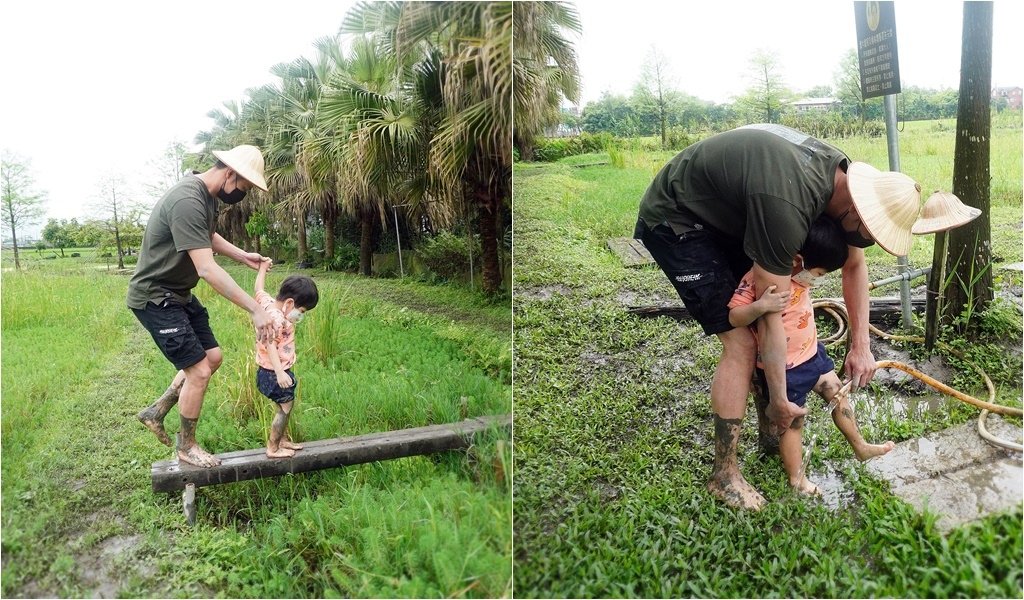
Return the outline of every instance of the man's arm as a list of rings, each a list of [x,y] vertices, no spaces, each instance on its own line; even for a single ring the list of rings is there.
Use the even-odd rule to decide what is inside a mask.
[[[769,402],[766,412],[769,419],[776,427],[779,434],[789,428],[794,418],[805,415],[807,410],[789,402],[786,393],[785,367],[786,363],[786,337],[782,321],[781,312],[765,313],[757,322],[758,332],[758,346],[768,386]],[[773,286],[784,294],[790,291],[790,276],[773,275],[755,263],[753,267],[753,276],[756,295],[758,290],[767,290]]]
[[[273,338],[273,322],[270,316],[250,295],[243,291],[225,270],[216,263],[213,256],[213,250],[209,248],[188,249],[188,253],[196,268],[198,275],[221,295],[250,314],[258,334],[259,339],[265,343]]]
[[[851,379],[854,387],[864,387],[870,382],[876,369],[876,363],[870,349],[868,327],[869,305],[868,286],[868,272],[863,248],[849,247],[849,256],[842,269],[842,280],[843,294],[849,318],[850,349],[846,356],[844,368],[845,375]]]
[[[213,252],[226,256],[235,261],[254,269],[258,269],[261,263],[268,259],[257,253],[249,253],[233,245],[217,233],[214,233],[211,239],[212,247]]]

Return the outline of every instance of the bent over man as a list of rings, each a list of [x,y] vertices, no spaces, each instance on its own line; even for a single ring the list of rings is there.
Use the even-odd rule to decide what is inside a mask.
[[[659,171],[642,199],[634,237],[641,239],[676,289],[692,317],[700,323],[706,335],[717,335],[723,350],[710,390],[715,432],[715,454],[709,490],[731,506],[759,509],[765,498],[744,479],[737,464],[737,447],[755,360],[755,341],[749,329],[730,326],[728,304],[741,276],[752,267],[756,298],[773,285],[778,293],[788,292],[793,259],[805,242],[810,225],[823,213],[839,224],[850,252],[842,270],[843,295],[849,312],[851,343],[844,370],[858,388],[871,380],[876,367],[868,341],[868,277],[863,248],[876,243],[893,255],[906,255],[911,245],[911,230],[920,210],[920,187],[905,174],[880,171],[865,163],[853,162],[839,149],[795,130],[777,125],[751,125],[710,137],[686,148]],[[783,431],[806,410],[787,401],[785,373],[786,341],[779,312],[758,319],[758,330],[768,390],[767,419],[775,433]]]

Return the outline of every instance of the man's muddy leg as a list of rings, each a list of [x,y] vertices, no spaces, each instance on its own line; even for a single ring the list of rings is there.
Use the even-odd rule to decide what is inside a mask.
[[[200,447],[196,441],[195,435],[205,393],[210,378],[215,369],[209,358],[205,358],[199,362],[185,369],[185,382],[180,392],[179,407],[181,426],[178,436],[177,457],[182,461],[199,467],[210,467],[220,465],[220,460]]]
[[[762,495],[744,479],[738,467],[738,445],[755,356],[754,340],[750,332],[742,327],[718,335],[723,345],[723,352],[712,383],[711,395],[715,432],[715,453],[713,467],[708,489],[728,505],[740,508],[759,509],[766,503]]]
[[[758,445],[763,456],[779,456],[780,437],[771,432],[770,423],[766,415],[769,399],[767,391],[762,381],[755,372],[751,380],[751,390],[758,417]]]
[[[185,381],[185,371],[178,371],[171,383],[164,393],[149,406],[138,413],[137,417],[150,431],[154,433],[160,442],[168,446],[172,445],[171,441],[164,428],[164,419],[167,414],[178,402],[181,389]]]

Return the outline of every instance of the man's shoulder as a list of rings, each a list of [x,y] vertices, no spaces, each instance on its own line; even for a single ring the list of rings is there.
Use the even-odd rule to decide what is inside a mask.
[[[193,176],[186,176],[170,188],[168,190],[160,200],[161,204],[168,209],[175,208],[180,202],[194,202],[201,206],[205,206],[211,198],[204,182],[197,177]]]

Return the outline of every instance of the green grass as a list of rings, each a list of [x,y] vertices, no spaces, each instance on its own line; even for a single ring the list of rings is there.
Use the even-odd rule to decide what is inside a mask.
[[[172,456],[133,416],[166,387],[174,372],[123,303],[128,277],[109,272],[92,255],[44,261],[24,252],[22,273],[4,272],[2,286],[3,595],[8,596],[89,596],[106,583],[110,593],[139,597],[498,597],[511,593],[511,485],[503,467],[512,463],[506,433],[485,434],[471,450],[200,489],[197,528],[185,528],[179,495],[154,494],[150,489],[149,464]],[[469,416],[511,412],[511,321],[508,308],[458,288],[315,273],[322,302],[297,328],[299,394],[290,424],[296,440],[312,440],[461,420],[464,405]],[[198,290],[226,358],[206,397],[197,439],[215,453],[264,446],[273,406],[255,390],[251,324],[246,315],[201,283]],[[255,272],[228,267],[242,287],[251,289]],[[269,286],[278,285],[289,269],[279,266],[271,273]],[[177,430],[177,410],[167,418],[168,429]],[[4,251],[4,267],[13,266],[12,256]]]
[[[658,268],[626,269],[604,246],[608,237],[631,237],[639,200],[654,173],[672,153],[626,153],[624,167],[518,164],[514,170],[515,278],[515,590],[516,597],[1018,597],[1022,586],[1022,514],[1019,508],[944,535],[936,529],[934,514],[919,515],[852,460],[852,451],[833,426],[822,429],[811,470],[840,472],[849,502],[837,508],[792,497],[778,459],[760,459],[756,450],[753,407],[749,407],[739,458],[745,477],[766,496],[770,505],[759,513],[738,512],[722,506],[704,490],[714,456],[708,389],[722,347],[694,324],[632,317],[624,307],[655,297],[677,304],[674,291]],[[1020,317],[1001,309],[985,317],[992,340],[974,355],[997,381],[999,403],[1021,405]],[[1011,175],[994,181],[993,212],[994,249],[1007,262],[1020,262],[1020,130],[998,131],[993,146],[1019,149],[1006,159]],[[866,438],[903,440],[977,418],[977,410],[956,402],[951,409],[903,420],[886,411],[860,425]],[[885,168],[884,140],[835,142],[854,156]],[[896,260],[880,251],[868,254],[874,279],[897,273]],[[931,265],[930,239],[918,238],[911,260],[917,266]],[[952,137],[935,139],[939,160],[952,162]],[[985,397],[977,378],[957,380],[970,394]],[[920,157],[904,154],[903,171],[916,173]],[[905,147],[914,145],[917,124],[907,124]],[[1004,275],[1000,284],[1020,284],[1019,275]],[[891,394],[876,387],[861,397]],[[878,295],[896,295],[894,288],[881,288]]]

